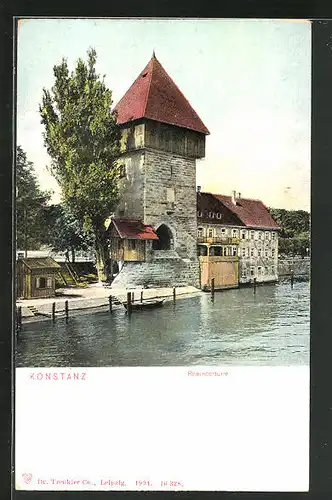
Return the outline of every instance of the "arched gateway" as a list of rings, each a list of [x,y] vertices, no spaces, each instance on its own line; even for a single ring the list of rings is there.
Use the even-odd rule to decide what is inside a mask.
[[[158,235],[158,240],[154,240],[153,243],[153,249],[156,250],[166,250],[173,249],[173,236],[172,232],[168,226],[164,224],[163,224],[154,232]]]

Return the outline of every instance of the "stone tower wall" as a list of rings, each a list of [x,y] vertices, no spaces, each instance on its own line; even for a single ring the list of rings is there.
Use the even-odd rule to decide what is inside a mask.
[[[120,216],[128,218],[138,218],[142,220],[144,219],[144,183],[145,167],[144,162],[145,156],[143,150],[135,150],[123,154],[117,162],[124,168],[124,175],[119,181],[119,190],[120,200],[116,212],[116,216]]]
[[[196,178],[196,160],[192,158],[186,158],[170,153],[153,150],[145,150],[145,158],[144,165],[145,171],[144,194],[144,222],[151,225],[157,229],[161,224],[165,224],[171,229],[174,239],[174,249],[180,257],[196,261],[197,257]]]

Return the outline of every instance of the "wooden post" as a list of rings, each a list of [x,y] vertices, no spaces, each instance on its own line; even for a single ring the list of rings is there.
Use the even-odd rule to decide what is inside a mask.
[[[177,288],[173,287],[173,300],[175,303],[176,299],[176,289]]]
[[[253,280],[254,284],[254,294],[256,294],[256,283],[257,279],[255,276]]]
[[[295,271],[291,270],[291,287],[293,290],[294,280],[294,272]]]
[[[69,312],[68,304],[68,300],[66,300],[65,303],[65,312],[66,322],[68,322]]]
[[[111,314],[112,312],[112,295],[110,295],[109,298],[109,310]]]
[[[132,292],[131,299],[132,304],[134,301],[134,292]]]
[[[211,281],[211,294],[214,295],[215,291],[215,278],[212,278]]]
[[[22,310],[21,305],[19,308],[18,306],[17,313],[17,327],[21,329],[22,323]]]
[[[129,315],[131,314],[132,310],[131,303],[131,299],[132,295],[131,292],[127,292],[127,311]]]
[[[55,312],[56,304],[54,301],[52,304],[52,321],[55,322]]]
[[[28,242],[27,229],[27,208],[24,208],[24,236],[25,258],[27,258],[27,256],[28,248],[27,250],[28,245],[27,240]]]
[[[141,292],[140,301],[142,304],[143,300],[143,290]]]

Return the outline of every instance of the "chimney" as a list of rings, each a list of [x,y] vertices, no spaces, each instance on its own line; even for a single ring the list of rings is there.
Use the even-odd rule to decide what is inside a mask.
[[[234,189],[232,192],[232,203],[235,204],[236,204],[236,192]]]
[[[238,195],[238,199],[242,198],[241,197],[241,193],[239,191]]]
[[[200,193],[201,191],[201,186],[197,186],[197,193]]]

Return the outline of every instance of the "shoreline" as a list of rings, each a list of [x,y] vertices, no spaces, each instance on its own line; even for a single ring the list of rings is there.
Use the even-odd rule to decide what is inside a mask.
[[[55,320],[65,319],[65,302],[68,301],[69,315],[75,314],[98,309],[103,310],[109,310],[109,304],[108,299],[111,294],[114,300],[112,307],[112,311],[126,311],[123,304],[126,300],[128,291],[136,294],[135,302],[139,302],[141,293],[143,290],[143,300],[163,298],[166,302],[173,301],[173,288],[147,289],[123,289],[119,290],[113,289],[106,289],[99,287],[90,287],[95,291],[102,292],[97,294],[84,297],[80,296],[74,297],[68,293],[68,298],[65,294],[60,297],[49,298],[45,299],[27,299],[17,301],[16,306],[21,307],[22,315],[22,324],[44,321],[52,321],[52,304],[56,303]],[[176,299],[195,296],[204,292],[196,287],[189,286],[187,287],[175,287],[176,293]],[[38,311],[39,314],[35,315],[30,309],[31,307]]]
[[[44,321],[52,321],[52,306],[55,302],[55,321],[65,319],[65,302],[68,301],[69,312],[69,316],[79,313],[98,310],[103,311],[109,311],[109,300],[110,294],[113,298],[112,311],[125,311],[124,303],[126,302],[128,292],[134,293],[135,298],[135,302],[139,302],[141,293],[143,290],[143,300],[148,299],[156,299],[163,298],[166,302],[173,301],[173,288],[144,288],[114,289],[102,287],[98,285],[93,285],[88,288],[74,288],[64,289],[63,295],[50,298],[38,299],[24,299],[16,301],[16,307],[21,307],[21,325]],[[185,287],[175,287],[176,293],[176,300],[180,298],[187,298],[203,294],[210,294],[210,291],[206,291],[190,286]],[[262,283],[257,283],[257,287],[267,285],[274,285],[288,280],[281,279],[276,282]],[[243,284],[237,289],[246,288],[253,285]],[[227,291],[217,289],[215,293]],[[297,281],[310,281],[310,279],[302,279]],[[35,310],[39,314],[35,314],[31,309]]]

